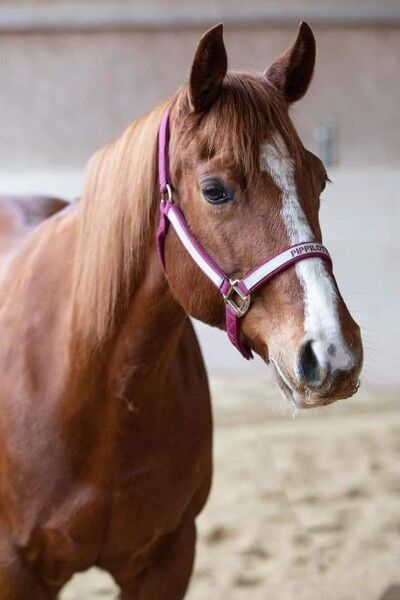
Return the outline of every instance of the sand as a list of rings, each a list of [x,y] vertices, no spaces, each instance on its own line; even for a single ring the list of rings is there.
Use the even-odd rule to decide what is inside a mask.
[[[214,380],[215,414],[215,475],[212,493],[206,508],[198,520],[199,538],[195,572],[186,599],[194,600],[379,600],[391,586],[400,585],[400,391],[375,389],[362,392],[358,397],[321,410],[304,411],[294,418],[282,402],[276,400],[276,392],[265,392],[265,382]],[[110,600],[118,597],[118,590],[107,574],[93,569],[73,578],[60,596],[61,600]],[[400,600],[400,589],[390,599]]]

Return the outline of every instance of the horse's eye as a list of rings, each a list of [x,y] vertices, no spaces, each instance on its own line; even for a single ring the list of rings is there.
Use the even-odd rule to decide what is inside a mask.
[[[326,175],[326,176],[321,185],[321,193],[325,190],[327,183],[332,183],[331,179]]]
[[[212,182],[205,184],[202,190],[203,197],[211,204],[221,204],[226,202],[232,199],[232,193],[228,190],[221,184],[217,182]]]

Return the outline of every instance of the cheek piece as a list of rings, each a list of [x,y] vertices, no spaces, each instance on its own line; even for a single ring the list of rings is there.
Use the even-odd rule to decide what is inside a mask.
[[[166,235],[171,224],[181,242],[196,264],[221,293],[221,298],[225,305],[226,325],[226,331],[231,342],[246,359],[253,358],[252,352],[248,344],[243,340],[240,329],[240,320],[249,310],[251,303],[251,294],[266,283],[277,274],[287,269],[292,265],[301,260],[317,258],[327,261],[331,268],[331,259],[327,249],[319,243],[307,241],[288,248],[272,258],[263,262],[252,271],[240,279],[231,279],[207,252],[194,235],[188,225],[184,215],[173,199],[173,189],[170,182],[169,169],[169,112],[167,109],[162,116],[159,130],[158,145],[158,169],[161,198],[160,207],[160,218],[157,233],[157,244],[159,256],[165,271],[164,247]]]

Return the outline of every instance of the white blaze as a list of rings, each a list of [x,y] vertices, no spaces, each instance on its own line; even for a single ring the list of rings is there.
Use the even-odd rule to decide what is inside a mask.
[[[313,258],[297,262],[295,267],[304,295],[304,328],[306,339],[314,340],[312,347],[322,366],[328,359],[333,369],[348,369],[352,366],[354,359],[343,339],[338,312],[338,297],[333,280],[325,268],[322,259]],[[261,169],[269,174],[276,185],[282,192],[282,205],[281,214],[291,245],[315,240],[306,216],[299,202],[295,180],[294,162],[290,155],[283,139],[279,134],[274,134],[272,143],[266,143],[261,148]],[[328,348],[332,343],[336,348],[335,356],[329,356]]]

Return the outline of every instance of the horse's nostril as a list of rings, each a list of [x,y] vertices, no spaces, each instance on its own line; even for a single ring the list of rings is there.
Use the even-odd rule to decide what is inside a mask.
[[[327,347],[327,352],[329,356],[334,357],[336,354],[336,346],[333,344],[329,344],[328,349]]]
[[[312,387],[316,387],[321,386],[326,376],[326,368],[323,368],[320,364],[318,358],[313,349],[313,340],[309,340],[303,344],[300,350],[298,362],[298,371],[300,378],[308,385]]]

